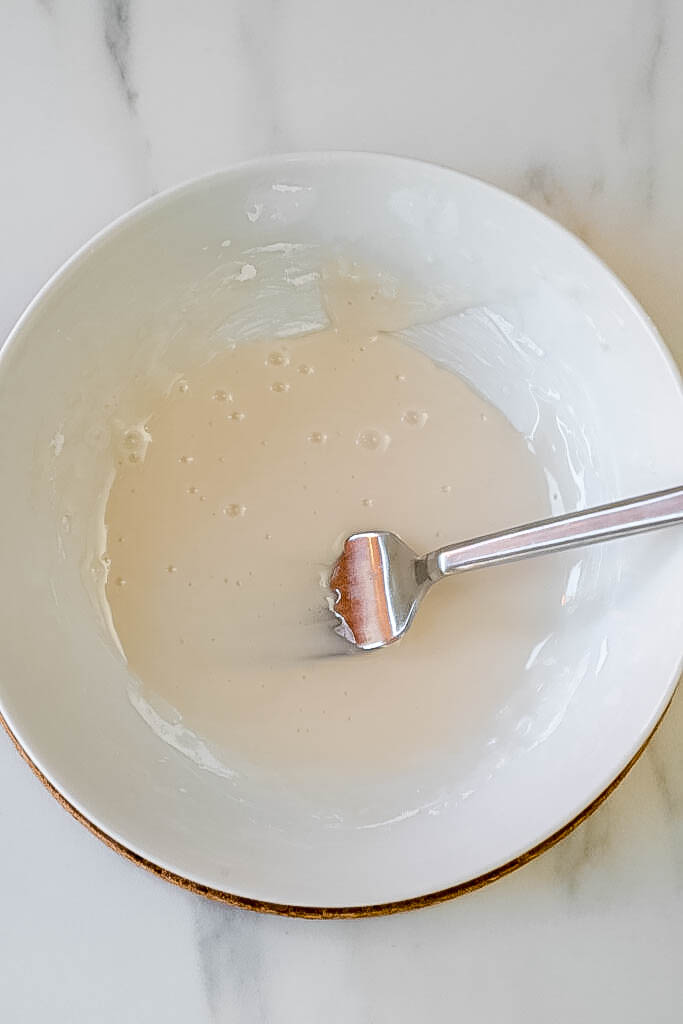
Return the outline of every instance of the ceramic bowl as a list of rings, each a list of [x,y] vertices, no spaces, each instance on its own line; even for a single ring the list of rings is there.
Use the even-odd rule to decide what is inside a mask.
[[[321,154],[271,158],[236,167],[154,198],[107,228],[67,263],[36,298],[5,345],[0,364],[0,459],[4,494],[0,510],[0,573],[2,580],[0,711],[17,744],[44,780],[72,811],[116,848],[183,885],[262,909],[339,914],[417,905],[492,879],[543,847],[601,798],[646,743],[673,694],[681,658],[683,550],[680,533],[643,536],[555,558],[545,597],[550,625],[541,642],[514,659],[498,620],[487,625],[502,684],[490,685],[485,664],[477,678],[456,679],[458,713],[438,745],[416,755],[379,788],[348,781],[348,817],[330,826],[335,808],[309,804],[302,794],[272,785],[257,772],[235,784],[184,756],[181,722],[155,731],[134,706],[127,668],[104,637],[82,576],[103,445],[102,411],[151,350],[191,321],[199,334],[221,324],[221,289],[209,286],[230,242],[232,256],[293,242],[312,244],[320,254],[341,251],[410,285],[415,294],[443,295],[448,308],[434,354],[502,411],[530,445],[547,478],[549,506],[568,510],[681,483],[683,476],[683,399],[678,374],[652,323],[616,278],[574,237],[518,199],[450,170],[387,156]],[[390,744],[393,710],[388,707],[376,742]],[[80,499],[65,506],[61,496],[65,472]],[[371,828],[361,812],[373,802]]]

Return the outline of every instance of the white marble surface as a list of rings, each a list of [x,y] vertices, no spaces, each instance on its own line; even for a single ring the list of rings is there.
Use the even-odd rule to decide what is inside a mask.
[[[3,0],[0,11],[0,281],[0,334],[3,338],[25,304],[54,268],[92,233],[137,201],[180,180],[264,152],[319,148],[379,149],[439,161],[490,180],[540,206],[582,236],[627,282],[683,362],[683,204],[679,195],[683,171],[683,6],[676,0],[578,0],[573,5],[545,0],[430,0],[129,0]],[[264,917],[211,904],[150,877],[110,852],[62,811],[0,736],[0,990],[6,1022],[280,1022],[549,1021],[679,1022],[683,1003],[683,697],[679,696],[650,748],[620,788],[590,820],[551,852],[499,883],[448,905],[388,919],[320,923]]]

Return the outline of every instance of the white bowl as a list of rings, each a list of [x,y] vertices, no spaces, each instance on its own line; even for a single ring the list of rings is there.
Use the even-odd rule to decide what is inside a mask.
[[[605,793],[641,750],[672,697],[681,658],[683,548],[680,531],[641,537],[554,559],[552,627],[542,649],[530,650],[525,671],[510,663],[506,692],[487,693],[485,678],[458,680],[460,712],[449,743],[430,752],[426,789],[440,798],[421,801],[410,765],[374,795],[375,828],[361,827],[353,817],[335,829],[296,793],[276,790],[254,774],[236,800],[230,781],[199,768],[151,730],[130,702],[127,669],[104,639],[80,575],[102,438],[95,427],[105,401],[144,360],[145,353],[192,317],[199,334],[221,320],[216,291],[205,287],[230,238],[233,253],[281,241],[302,241],[345,252],[433,294],[444,294],[451,314],[434,354],[460,372],[531,439],[556,497],[567,509],[678,484],[683,480],[683,402],[679,377],[653,325],[617,279],[575,238],[516,198],[453,171],[397,158],[358,154],[323,154],[271,158],[243,165],[154,198],[108,228],[65,265],[33,302],[5,346],[0,366],[0,459],[4,494],[0,514],[0,574],[2,581],[0,712],[21,750],[66,805],[119,850],[191,887],[253,906],[314,914],[372,912],[387,904],[406,906],[450,895],[504,872],[560,833]],[[58,495],[62,449],[78,456],[71,469],[82,504],[65,512]],[[491,642],[505,665],[507,646],[491,622]],[[479,714],[468,725],[468,700],[477,696]],[[377,742],[391,735],[390,709]]]

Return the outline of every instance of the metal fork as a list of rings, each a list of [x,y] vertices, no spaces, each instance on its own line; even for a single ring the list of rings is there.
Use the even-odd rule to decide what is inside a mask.
[[[334,611],[339,621],[336,632],[360,649],[370,650],[386,646],[398,640],[410,626],[421,600],[431,585],[448,575],[595,543],[674,525],[683,521],[683,487],[678,487],[540,521],[453,545],[419,556],[394,533],[373,531],[353,535],[346,540],[342,554],[332,570],[330,586],[336,593]]]

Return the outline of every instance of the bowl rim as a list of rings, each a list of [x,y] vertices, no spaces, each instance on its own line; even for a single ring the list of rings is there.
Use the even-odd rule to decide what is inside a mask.
[[[0,723],[17,752],[52,797],[80,824],[105,845],[131,863],[182,889],[211,900],[242,909],[272,915],[313,920],[355,919],[386,916],[425,908],[449,901],[483,888],[526,865],[554,847],[588,819],[611,795],[630,772],[647,748],[663,721],[673,701],[673,693],[644,741],[632,757],[605,789],[580,812],[559,829],[534,846],[496,868],[453,886],[399,900],[374,904],[326,907],[322,906],[277,903],[239,895],[205,885],[168,869],[136,852],[101,828],[70,802],[41,770],[12,730],[4,716],[0,712]]]
[[[552,833],[504,863],[482,874],[449,887],[393,901],[353,906],[332,906],[294,905],[259,899],[211,887],[170,869],[135,851],[97,822],[97,816],[73,804],[69,796],[40,764],[41,760],[13,727],[10,716],[4,711],[0,687],[0,722],[17,751],[50,793],[72,816],[109,847],[127,859],[169,882],[211,899],[242,908],[267,913],[314,919],[355,918],[386,915],[433,905],[476,890],[512,872],[551,848],[588,818],[619,785],[643,753],[664,718],[674,696],[683,663],[683,656],[665,688],[657,710],[641,731],[637,744],[625,752],[614,773],[578,812]],[[98,230],[55,270],[26,306],[0,347],[0,378],[9,370],[9,361],[25,330],[47,297],[107,242],[155,208],[161,208],[186,194],[202,190],[213,182],[276,167],[336,163],[401,165],[414,168],[421,174],[439,174],[477,183],[478,187],[521,209],[576,245],[601,268],[648,334],[666,368],[683,395],[683,379],[673,356],[652,320],[616,273],[583,241],[553,218],[517,196],[478,177],[439,163],[390,153],[356,150],[311,150],[266,155],[238,162],[169,187],[135,205]]]

